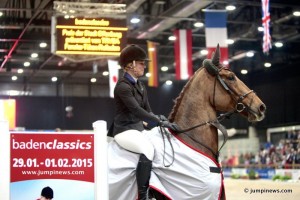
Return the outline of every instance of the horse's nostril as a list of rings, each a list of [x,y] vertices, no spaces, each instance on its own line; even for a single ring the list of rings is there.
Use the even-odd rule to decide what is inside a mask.
[[[265,112],[266,111],[266,107],[265,104],[261,104],[260,109],[259,107],[260,112]]]

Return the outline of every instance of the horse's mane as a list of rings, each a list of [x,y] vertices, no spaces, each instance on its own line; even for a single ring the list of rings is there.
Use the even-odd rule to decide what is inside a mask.
[[[175,103],[168,118],[169,118],[170,121],[173,122],[179,106],[182,100],[186,90],[189,88],[197,74],[204,68],[202,67],[198,69],[190,79],[185,85],[179,95],[174,101]]]

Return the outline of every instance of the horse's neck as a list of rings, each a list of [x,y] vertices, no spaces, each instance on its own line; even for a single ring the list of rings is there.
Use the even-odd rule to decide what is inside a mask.
[[[174,121],[178,124],[181,129],[186,129],[192,127],[201,123],[204,123],[216,119],[216,112],[209,100],[209,94],[213,93],[213,89],[209,90],[205,84],[204,85],[205,81],[201,81],[200,85],[191,85],[186,91],[175,116]],[[200,143],[205,145],[212,149],[215,154],[218,149],[218,137],[217,130],[213,127],[208,124],[199,127],[192,130],[185,134],[179,134],[180,138],[193,147],[213,157],[214,157],[214,154]],[[193,137],[196,141],[190,138]]]

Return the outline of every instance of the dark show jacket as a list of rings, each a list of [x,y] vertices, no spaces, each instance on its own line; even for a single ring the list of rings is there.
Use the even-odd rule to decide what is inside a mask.
[[[138,80],[137,82],[126,72],[123,77],[118,81],[114,90],[114,94],[116,109],[116,114],[114,118],[114,121],[108,132],[108,136],[113,136],[124,131],[132,129],[140,131],[144,130],[143,120],[144,121],[151,125],[149,127],[154,126],[158,124],[160,120],[152,112],[148,100],[147,92],[143,83]]]

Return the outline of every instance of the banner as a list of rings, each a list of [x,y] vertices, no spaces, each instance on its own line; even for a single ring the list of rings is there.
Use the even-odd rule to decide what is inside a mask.
[[[114,98],[114,89],[118,80],[119,74],[119,68],[118,61],[110,60],[108,60],[109,76],[109,81],[110,93],[110,97],[113,98]]]
[[[42,191],[47,193],[55,199],[75,199],[79,200],[94,199],[95,189],[95,179],[94,144],[94,134],[83,134],[61,133],[57,134],[51,133],[12,133],[11,136],[10,148],[11,152],[10,159],[10,190],[11,200],[36,199],[40,199]]]
[[[148,80],[148,86],[153,87],[157,87],[158,85],[158,77],[157,60],[157,44],[153,42],[149,41],[147,41],[148,55],[150,60],[148,64],[148,71],[150,74],[150,76]]]
[[[205,13],[205,26],[206,44],[207,52],[208,50],[207,58],[211,58],[213,52],[216,48],[219,43],[220,47],[220,54],[221,52],[220,63],[221,63],[225,66],[227,65],[223,62],[226,61],[228,62],[228,45],[226,41],[227,41],[227,26],[226,28],[227,20],[227,15],[226,11],[220,10],[206,10]]]
[[[181,29],[179,30],[175,30],[174,33],[176,40],[174,44],[175,54],[175,59],[176,79],[179,80],[185,80],[189,78],[192,74],[192,34],[191,30],[185,30]]]

